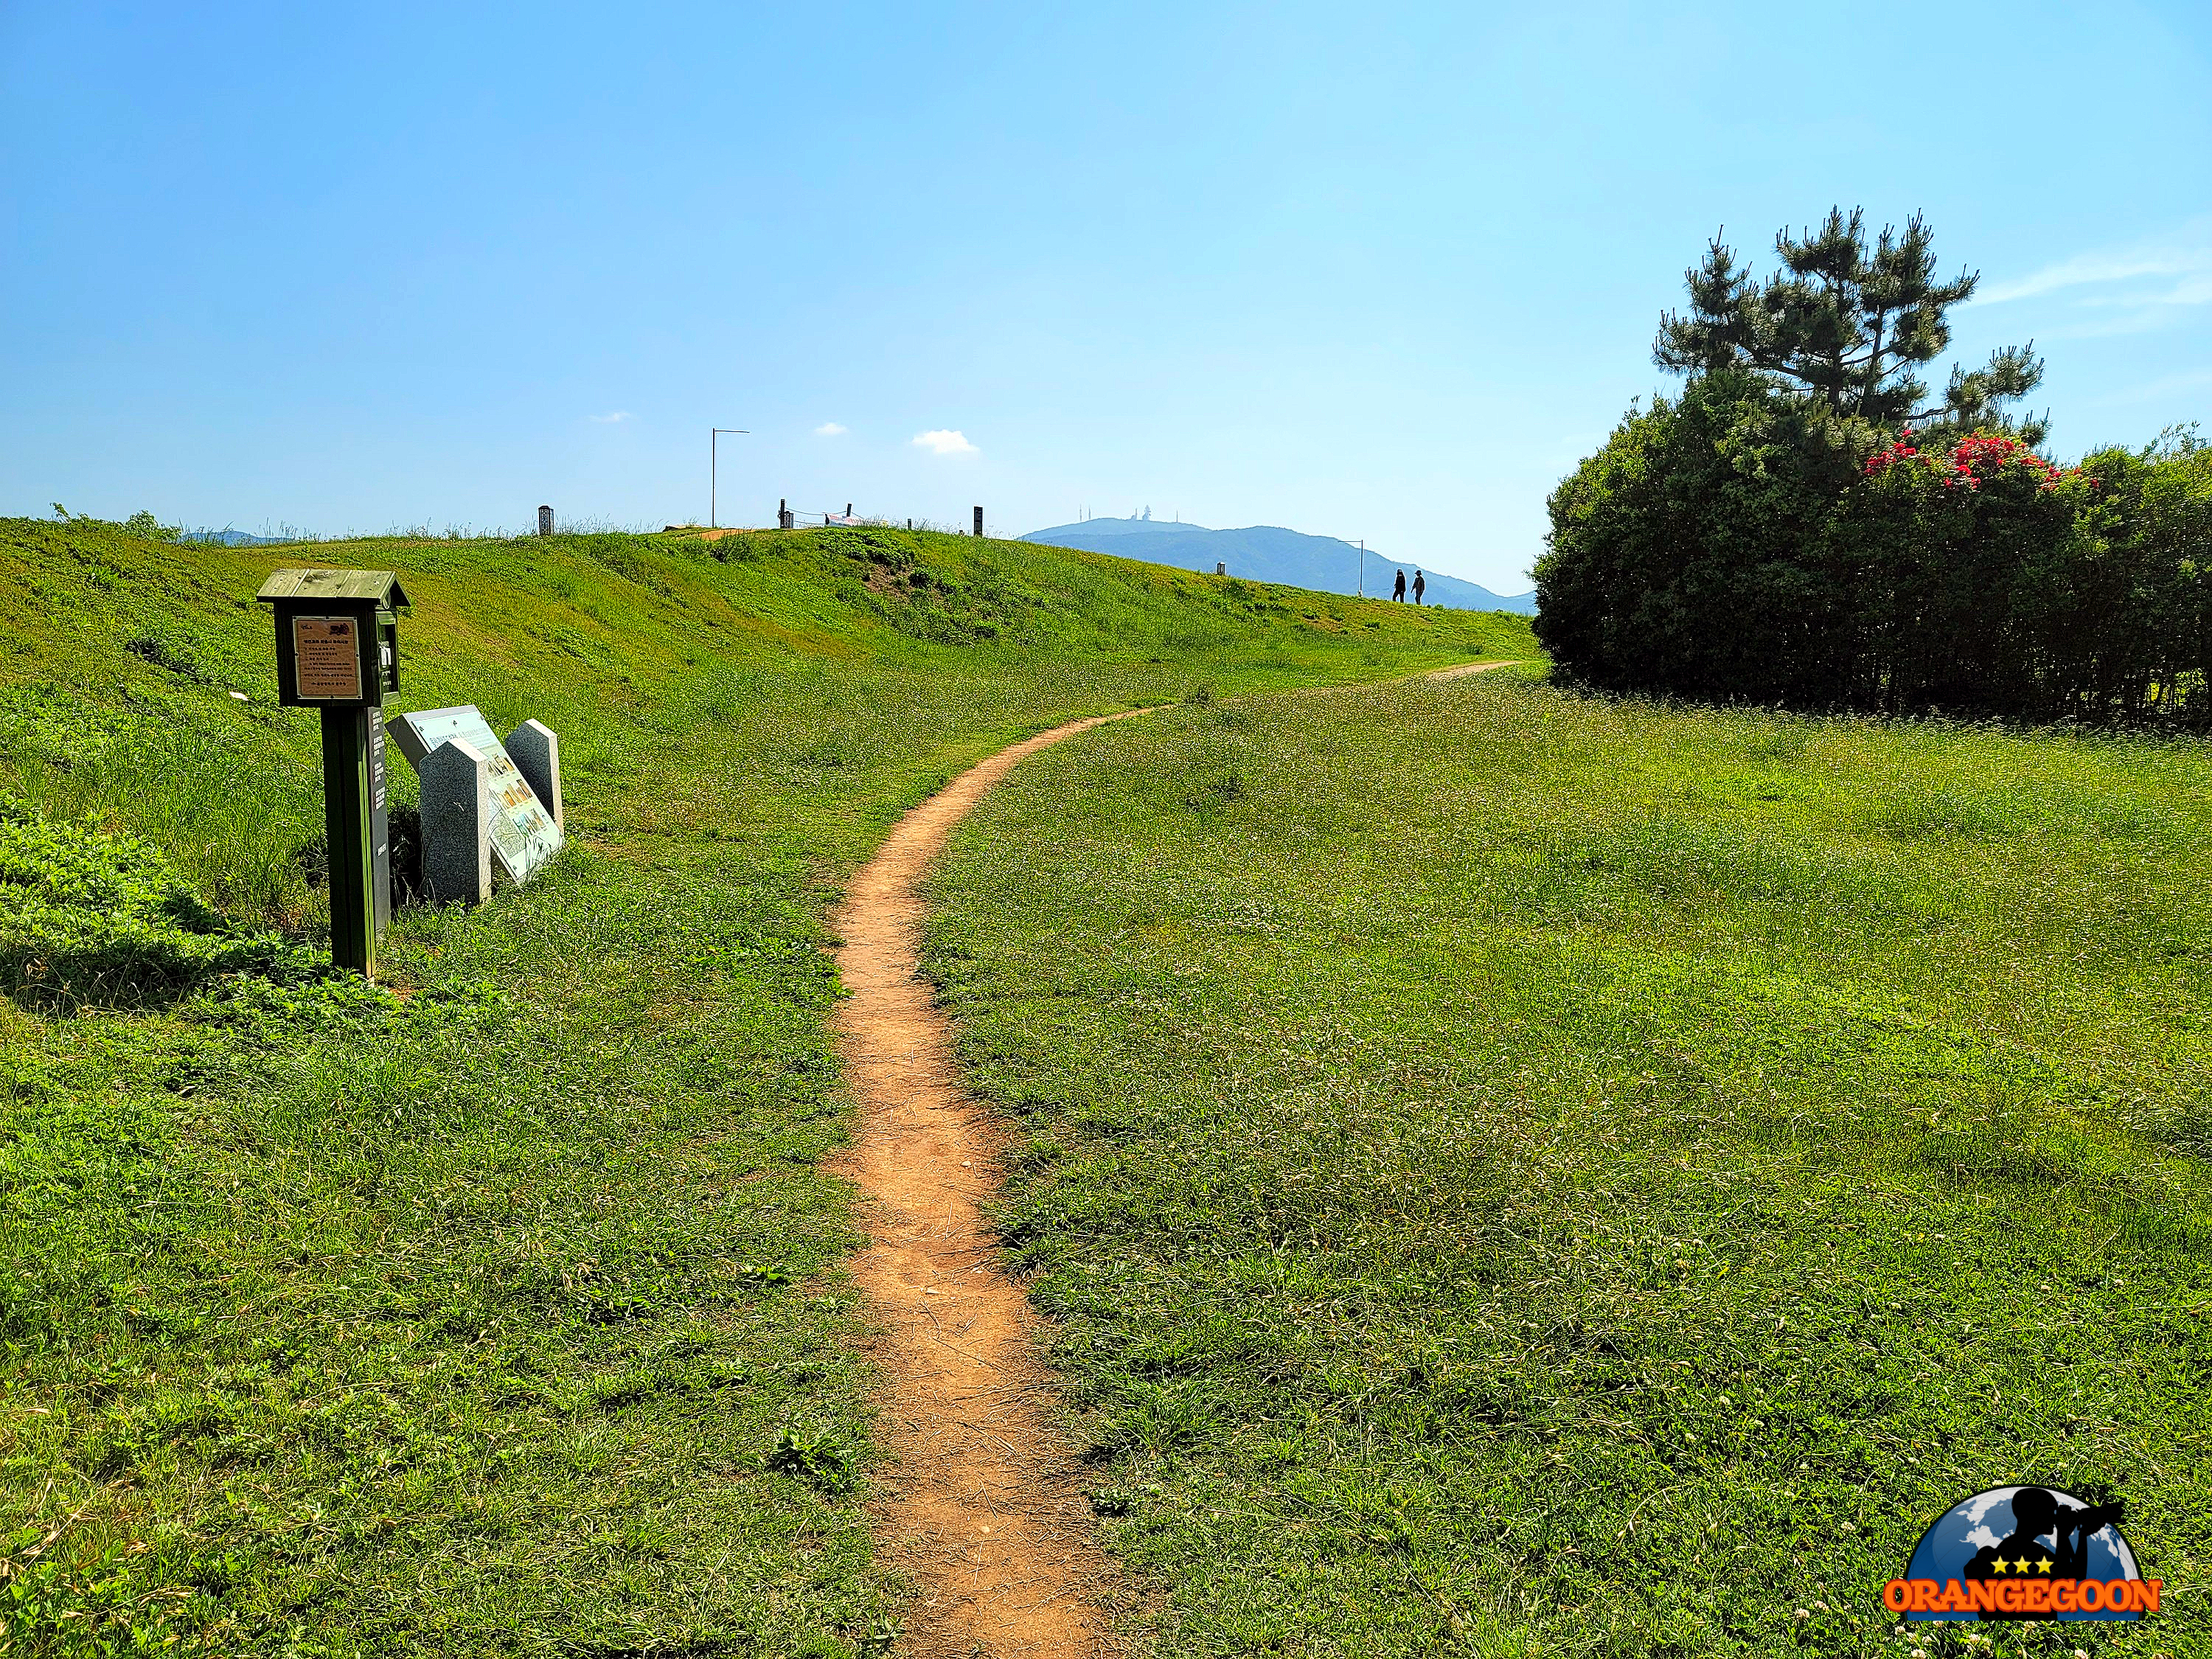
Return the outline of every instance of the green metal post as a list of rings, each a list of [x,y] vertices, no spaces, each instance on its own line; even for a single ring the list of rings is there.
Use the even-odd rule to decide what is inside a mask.
[[[375,719],[378,709],[373,705],[323,708],[320,712],[331,915],[331,947],[334,964],[374,977],[379,937],[389,916],[389,840],[384,775],[382,732]]]
[[[302,567],[278,569],[264,581],[256,599],[274,607],[279,706],[317,708],[320,714],[333,963],[374,978],[380,944],[391,920],[390,845],[385,736],[379,717],[384,696],[398,689],[398,617],[410,605],[392,572]]]

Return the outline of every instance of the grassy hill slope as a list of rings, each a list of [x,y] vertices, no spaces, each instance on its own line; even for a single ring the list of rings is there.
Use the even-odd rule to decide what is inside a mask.
[[[94,1653],[174,1638],[185,1652],[850,1653],[897,1604],[872,1565],[860,1502],[869,1461],[866,1383],[839,1263],[854,1242],[844,1189],[814,1170],[844,1131],[825,1015],[836,995],[823,922],[840,883],[900,811],[967,762],[1045,724],[1133,703],[1386,675],[1530,647],[1511,621],[1287,593],[1058,550],[884,532],[364,543],[283,549],[148,544],[99,525],[0,521],[0,1304],[11,1388],[0,1424],[0,1477],[25,1524],[0,1562],[6,1638],[27,1653]],[[482,909],[403,912],[386,991],[320,974],[314,719],[274,708],[270,623],[251,596],[272,565],[296,562],[396,568],[416,605],[403,627],[403,708],[477,702],[499,730],[535,715],[562,733],[574,845],[541,878]]]
[[[1161,1655],[1689,1655],[2212,1652],[2212,1423],[2211,910],[2201,853],[2212,827],[2212,755],[2201,742],[2124,741],[1607,703],[1492,675],[1168,711],[1029,763],[959,832],[939,878],[927,959],[961,1024],[969,1075],[1016,1114],[1028,1138],[1006,1218],[1039,1302],[1065,1321],[1057,1359],[1086,1430],[1110,1544],[1172,1588]],[[2079,1624],[1899,1638],[1879,1596],[1932,1519],[1977,1491],[2023,1480],[2129,1500],[2127,1535],[2170,1599],[2141,1630]]]

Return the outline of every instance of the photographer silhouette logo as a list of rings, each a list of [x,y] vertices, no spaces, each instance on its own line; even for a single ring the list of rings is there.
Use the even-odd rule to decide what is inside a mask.
[[[2051,1487],[2019,1486],[1985,1490],[1954,1506],[1928,1528],[1913,1553],[1905,1577],[1889,1581],[1882,1589],[1884,1605],[1909,1621],[2131,1621],[2158,1610],[2163,1581],[2142,1577],[2133,1552],[2118,1529],[2125,1506],[2120,1498],[2090,1504]]]

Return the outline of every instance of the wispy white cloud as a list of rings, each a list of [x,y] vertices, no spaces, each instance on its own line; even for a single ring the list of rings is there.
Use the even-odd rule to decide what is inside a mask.
[[[1975,304],[1998,304],[2069,289],[2110,286],[2151,276],[2178,276],[2200,270],[2212,269],[2212,248],[2198,250],[2135,251],[2127,252],[2100,251],[2077,255],[2045,267],[2025,276],[1983,287],[1974,296]]]
[[[812,428],[816,436],[832,437],[846,434],[849,428],[836,422],[830,421]]]
[[[2127,405],[2168,399],[2174,396],[2212,386],[2212,369],[2176,373],[2143,384],[2087,399],[2087,407],[2106,407]]]
[[[2212,223],[2197,221],[2163,242],[2142,243],[2077,253],[2023,276],[1984,285],[1970,303],[1975,306],[2008,305],[2028,300],[2044,300],[2043,311],[2057,314],[2038,331],[2081,336],[2136,332],[2162,326],[2183,309],[2212,304]]]
[[[940,429],[920,433],[911,441],[915,446],[926,448],[939,456],[978,453],[978,448],[969,441],[962,432],[955,429]]]
[[[590,417],[595,423],[615,423],[628,421],[635,418],[631,412],[617,410],[601,415],[596,415]]]

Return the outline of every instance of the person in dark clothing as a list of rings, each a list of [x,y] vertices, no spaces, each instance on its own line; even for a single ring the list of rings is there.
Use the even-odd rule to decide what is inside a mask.
[[[1995,1545],[1983,1547],[1966,1564],[1962,1575],[1970,1580],[2034,1574],[2047,1579],[2079,1579],[2088,1576],[2089,1539],[2094,1533],[2122,1517],[2119,1504],[2097,1505],[2085,1510],[2062,1504],[2049,1489],[2025,1486],[2014,1492],[2011,1501],[2014,1530]],[[1978,1617],[1984,1621],[2033,1618],[2034,1614],[1982,1612]],[[2053,1535],[2056,1551],[2038,1541],[2045,1534]]]
[[[1423,604],[1423,597],[1425,588],[1425,580],[1421,571],[1417,567],[1412,587],[1413,601],[1416,605]]]
[[[1394,601],[1402,601],[1406,599],[1407,581],[1405,573],[1401,568],[1396,572],[1392,598]]]

